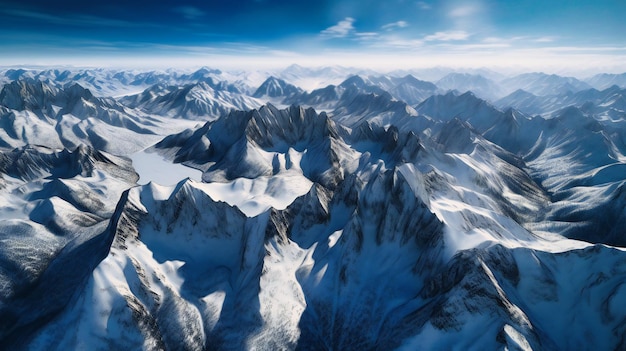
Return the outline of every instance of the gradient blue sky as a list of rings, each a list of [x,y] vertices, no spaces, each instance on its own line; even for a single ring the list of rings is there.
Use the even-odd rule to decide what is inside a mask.
[[[260,66],[295,63],[308,64],[333,64],[394,67],[443,65],[476,66],[502,65],[594,67],[600,68],[615,67],[622,68],[626,59],[626,0],[547,0],[543,1],[447,0],[401,0],[381,1],[365,0],[313,1],[281,0],[149,1],[21,0],[17,1],[0,1],[0,64],[13,64],[156,65],[193,65],[208,61],[231,65],[255,63]]]

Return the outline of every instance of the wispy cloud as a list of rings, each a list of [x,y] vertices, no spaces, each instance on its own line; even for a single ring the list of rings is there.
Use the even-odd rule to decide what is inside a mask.
[[[455,18],[466,17],[471,16],[479,12],[479,6],[478,6],[474,4],[470,4],[468,5],[464,5],[453,8],[449,13],[449,17]]]
[[[382,26],[381,28],[385,30],[392,30],[398,28],[404,28],[408,27],[409,24],[405,21],[401,20],[400,21],[389,23]]]
[[[533,40],[533,42],[540,43],[550,43],[555,41],[555,38],[553,37],[543,36],[545,37],[540,37]]]
[[[528,40],[530,38],[527,36],[515,36],[513,37],[504,38],[502,37],[487,37],[482,39],[480,43],[489,44],[508,44],[510,45],[517,42]]]
[[[1,12],[17,17],[27,19],[48,23],[61,25],[80,26],[122,27],[135,27],[158,26],[158,25],[107,18],[81,14],[71,14],[60,16],[33,11],[10,9],[4,10],[0,9]]]
[[[355,19],[351,17],[347,17],[340,21],[335,25],[329,27],[321,31],[320,33],[323,37],[338,38],[348,37],[347,36],[355,31],[353,24],[355,21]]]
[[[581,53],[606,53],[621,52],[626,54],[626,47],[618,46],[602,46],[598,47],[578,46],[551,46],[553,47],[535,48],[537,50],[542,50],[548,52],[558,52]]]
[[[433,7],[431,5],[423,1],[417,1],[416,4],[421,10],[429,10]]]
[[[447,31],[437,32],[433,34],[425,36],[424,39],[426,41],[457,41],[466,40],[471,36],[466,31],[458,30]]]
[[[458,30],[463,30],[470,31],[474,33],[484,33],[492,31],[493,25],[491,18],[491,14],[492,10],[487,6],[483,4],[483,0],[463,0],[463,1],[454,1],[455,6],[448,7],[447,12],[447,16],[451,23],[451,28]]]
[[[408,50],[421,48],[424,43],[422,40],[417,39],[413,39],[394,37],[389,38],[385,38],[385,40],[378,43],[377,47],[394,48],[399,49],[403,49]]]
[[[504,42],[498,43],[482,43],[460,44],[456,44],[442,43],[435,46],[439,49],[444,49],[451,52],[460,52],[469,53],[486,50],[511,48],[511,44]]]
[[[482,39],[481,43],[488,43],[486,44],[497,43],[502,43],[507,42],[507,40],[503,38],[497,37],[489,37]]]
[[[201,17],[205,15],[206,13],[195,7],[191,6],[180,6],[174,8],[174,11],[180,14],[186,19],[190,20],[194,20]]]
[[[558,37],[548,36],[542,36],[538,37],[528,36],[515,36],[506,38],[500,37],[487,37],[481,40],[481,43],[488,44],[495,44],[524,45],[524,44],[528,45],[533,46],[538,43],[553,43],[557,41]]]
[[[357,38],[357,39],[365,41],[374,40],[379,38],[380,37],[379,33],[375,32],[356,32],[355,35]]]

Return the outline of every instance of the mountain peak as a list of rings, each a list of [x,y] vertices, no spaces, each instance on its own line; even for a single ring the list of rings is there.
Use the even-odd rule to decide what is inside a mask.
[[[48,108],[51,103],[55,101],[59,93],[59,89],[48,83],[32,79],[17,80],[5,85],[0,93],[0,104],[12,109],[20,111],[26,109],[34,111]]]
[[[269,76],[258,88],[252,96],[258,98],[266,96],[269,97],[283,97],[288,98],[298,94],[303,93],[301,89],[279,78],[273,76]]]
[[[65,93],[67,93],[68,97],[73,98],[82,98],[86,100],[89,100],[93,98],[93,95],[90,90],[85,88],[78,83],[74,83],[68,87],[64,88]]]
[[[284,147],[278,146],[284,142],[289,147],[297,147],[298,143],[309,143],[328,136],[337,137],[338,134],[333,123],[324,112],[319,114],[312,108],[305,108],[300,106],[292,105],[285,110],[281,110],[268,103],[257,110],[252,110],[252,117],[246,128],[246,133],[251,140],[263,147],[269,149],[280,147],[284,153]]]
[[[219,75],[223,72],[218,69],[212,69],[207,67],[203,67],[192,73],[192,77],[196,79],[201,79],[209,77],[212,75]]]
[[[352,75],[341,83],[339,86],[345,88],[355,87],[356,88],[360,88],[364,87],[367,83],[366,82],[361,76],[357,75]]]

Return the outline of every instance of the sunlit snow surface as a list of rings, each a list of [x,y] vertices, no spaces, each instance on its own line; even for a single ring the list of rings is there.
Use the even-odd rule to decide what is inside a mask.
[[[282,210],[292,203],[296,198],[307,193],[311,187],[313,183],[301,175],[293,174],[280,177],[261,177],[253,179],[240,178],[236,180],[224,183],[212,182],[212,183],[197,185],[214,199],[226,202],[231,205],[236,206],[249,217],[253,217],[262,213],[271,208]]]
[[[153,153],[142,150],[129,156],[133,163],[133,166],[139,175],[138,184],[146,184],[150,182],[155,182],[164,185],[173,185],[186,178],[189,178],[193,180],[200,181],[202,176],[202,171],[198,170],[183,165],[170,162],[157,153]]]

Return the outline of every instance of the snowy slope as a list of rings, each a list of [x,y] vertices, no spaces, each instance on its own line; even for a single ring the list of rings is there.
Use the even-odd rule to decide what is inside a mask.
[[[230,91],[222,87],[203,82],[181,86],[168,86],[157,84],[136,95],[129,96],[119,99],[121,103],[129,107],[138,109],[147,114],[163,116],[173,118],[196,120],[209,120],[214,119],[233,110],[246,110],[258,107],[263,103],[258,100],[236,91]]]
[[[338,85],[348,77],[354,75],[366,75],[375,74],[375,72],[367,69],[336,66],[305,67],[295,64],[293,64],[272,74],[277,77],[293,84],[309,92],[318,89],[331,85]]]
[[[350,149],[339,135],[334,124],[325,113],[317,114],[312,108],[306,109],[293,106],[285,110],[279,110],[268,103],[258,110],[234,112],[213,122],[209,122],[195,131],[189,130],[166,138],[155,145],[155,149],[173,158],[174,162],[184,162],[204,171],[203,180],[210,181],[232,180],[240,177],[254,179],[289,172],[293,169],[314,181],[332,187],[340,181],[351,166],[354,151]]]
[[[358,85],[362,86],[366,84],[372,86],[378,87],[392,95],[395,99],[403,101],[410,105],[416,104],[424,100],[439,91],[438,87],[433,83],[420,80],[409,74],[401,77],[391,76],[368,76],[364,78],[359,76],[363,83]]]
[[[323,110],[331,110],[336,108],[341,101],[350,101],[361,94],[375,94],[380,95],[389,93],[382,88],[370,81],[367,77],[363,77],[358,75],[352,75],[337,85],[329,85],[324,88],[320,88],[312,91],[296,95],[282,101],[287,104],[291,104],[309,106]]]
[[[435,91],[436,87],[430,83],[424,82],[411,77],[398,78],[381,76],[373,77],[363,77],[355,75],[350,77],[337,86],[331,85],[325,88],[315,90],[309,93],[300,94],[284,100],[285,103],[312,106],[319,110],[325,110],[332,116],[333,120],[348,128],[355,128],[364,123],[373,123],[386,126],[394,125],[400,128],[410,128],[414,130],[424,130],[429,124],[429,120],[422,118],[416,118],[417,112],[404,101],[393,97],[386,89],[396,94],[402,95],[408,100],[418,100],[427,95],[429,91]]]
[[[437,87],[446,91],[451,90],[455,90],[462,93],[471,92],[480,97],[487,100],[492,101],[501,97],[504,95],[504,89],[497,83],[479,74],[459,73],[454,72],[446,75],[435,83]]]
[[[257,89],[253,95],[254,97],[259,98],[288,98],[294,95],[302,93],[302,89],[288,83],[281,79],[271,76],[264,81]]]
[[[549,117],[553,115],[562,109],[571,106],[575,106],[586,110],[601,118],[617,120],[625,117],[624,112],[626,109],[626,91],[614,85],[603,90],[589,89],[576,92],[567,92],[559,95],[543,96],[536,96],[522,90],[519,90],[495,102],[494,105],[504,108],[512,107],[529,114],[540,114],[544,116]]]
[[[397,99],[405,102],[410,105],[418,104],[430,96],[436,93],[439,89],[437,86],[432,83],[420,80],[411,75],[407,75],[403,77],[394,79],[395,86],[388,88],[389,93]]]
[[[479,135],[519,157],[517,162],[533,181],[550,195],[551,203],[543,209],[544,216],[534,215],[534,223],[526,226],[539,231],[557,232],[564,236],[583,239],[588,241],[622,245],[623,241],[616,226],[624,225],[621,190],[624,180],[624,144],[620,131],[625,125],[623,120],[604,120],[601,115],[590,114],[572,106],[555,113],[555,117],[550,119],[538,117],[531,118],[514,110],[501,111],[467,93],[460,96],[452,94],[432,97],[417,108],[419,112],[435,120],[444,122],[453,117],[467,124],[453,123],[456,129],[450,133],[449,126],[439,130],[437,140],[448,148],[468,153],[467,144],[459,136],[464,135],[472,141]],[[520,188],[511,192],[519,193]]]
[[[155,84],[172,85],[181,85],[204,82],[214,85],[220,85],[230,91],[237,92],[244,92],[248,90],[247,80],[242,76],[204,67],[194,71],[184,70],[138,70],[95,68],[77,69],[79,68],[71,68],[57,69],[13,68],[5,70],[0,70],[0,83],[8,83],[12,81],[30,79],[44,82],[62,89],[78,83],[99,97],[118,97],[140,92]]]
[[[129,161],[86,147],[82,146],[72,150],[53,150],[42,147],[27,147],[0,154],[0,171],[2,190],[0,205],[0,233],[2,233],[0,249],[0,332],[3,348],[18,340],[22,340],[73,303],[74,292],[81,289],[91,272],[107,254],[111,241],[101,234],[109,224],[108,219],[113,215],[117,201],[124,190],[133,185],[137,178]]]
[[[449,92],[444,95],[433,95],[426,100],[415,107],[416,111],[420,114],[425,115],[442,122],[447,122],[455,118],[468,122],[472,127],[482,131],[487,131],[492,127],[501,123],[510,124],[514,118],[513,114],[522,114],[515,112],[507,113],[498,109],[486,101],[479,98],[470,91],[460,95],[454,92]]]
[[[127,108],[110,98],[99,98],[92,95],[90,91],[76,84],[64,89],[39,81],[29,80],[19,80],[5,85],[0,92],[0,146],[12,148],[32,144],[42,145],[53,148],[73,148],[81,144],[91,145],[98,149],[116,154],[129,154],[155,143],[165,135],[185,128],[185,124],[173,125],[165,119],[151,116]]]
[[[504,79],[499,83],[505,89],[505,93],[521,89],[535,95],[546,96],[556,95],[590,89],[590,85],[573,77],[565,77],[554,74],[547,74],[540,72],[534,72],[532,73],[526,73]]]
[[[626,88],[626,73],[616,74],[601,73],[587,79],[584,81],[596,89],[602,90],[606,89],[614,85],[616,85],[622,88]]]

